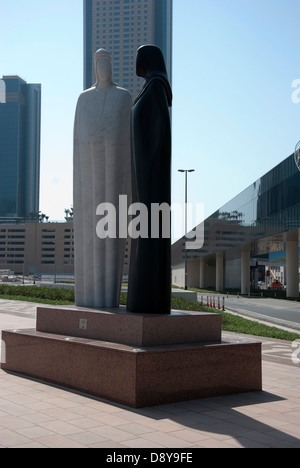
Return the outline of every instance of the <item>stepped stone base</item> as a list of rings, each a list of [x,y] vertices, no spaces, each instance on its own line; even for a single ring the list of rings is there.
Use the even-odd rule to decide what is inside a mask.
[[[77,308],[43,308],[37,310],[37,329],[2,331],[2,338],[6,347],[6,363],[2,365],[2,369],[56,384],[132,407],[137,408],[174,402],[253,391],[260,391],[262,387],[261,344],[244,342],[221,342],[221,318],[216,314],[182,313],[174,311],[170,316],[145,316],[126,313],[124,309],[112,311],[99,311]]]
[[[216,341],[221,341],[221,329],[222,319],[219,314],[197,312],[185,313],[178,311],[174,311],[169,315],[148,315],[128,313],[125,307],[121,307],[114,309],[99,310],[76,307],[55,308],[51,307],[38,307],[36,329],[43,332],[67,335],[135,346],[149,346]]]

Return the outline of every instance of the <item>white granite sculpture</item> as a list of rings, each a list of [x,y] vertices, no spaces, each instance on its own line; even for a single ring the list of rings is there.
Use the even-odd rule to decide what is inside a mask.
[[[97,79],[95,86],[82,93],[79,98],[76,111],[74,134],[74,215],[75,259],[75,300],[77,306],[96,308],[110,308],[119,306],[124,257],[126,246],[126,238],[119,238],[118,229],[116,238],[99,238],[96,229],[100,218],[96,215],[98,206],[104,203],[112,204],[116,208],[117,220],[119,207],[119,195],[127,195],[130,200],[131,182],[130,137],[130,118],[132,106],[131,94],[126,90],[117,86],[112,79],[112,62],[111,57],[107,51],[99,48],[94,57],[94,63]]]

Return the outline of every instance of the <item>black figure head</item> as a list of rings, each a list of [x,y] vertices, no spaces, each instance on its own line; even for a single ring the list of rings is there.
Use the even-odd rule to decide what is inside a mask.
[[[164,57],[162,52],[160,48],[156,46],[152,45],[144,45],[139,48],[137,52],[136,69],[137,76],[145,78],[151,75],[159,74],[164,76],[167,80],[168,78]]]
[[[141,77],[146,79],[145,87],[148,82],[154,78],[160,78],[164,80],[168,98],[169,106],[171,106],[172,100],[172,92],[166,68],[165,61],[163,54],[160,48],[154,45],[144,45],[139,48],[137,52],[136,67],[136,73],[138,77]]]

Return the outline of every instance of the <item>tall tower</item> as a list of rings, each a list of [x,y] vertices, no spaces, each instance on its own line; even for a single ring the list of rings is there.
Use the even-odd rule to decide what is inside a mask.
[[[129,90],[135,98],[140,91],[144,81],[136,76],[136,51],[143,44],[153,44],[159,46],[163,52],[165,59],[170,80],[172,80],[172,34],[173,0],[84,0],[84,89],[90,88],[95,82],[95,75],[93,65],[93,57],[96,50],[103,47],[112,55],[113,63],[114,81],[120,86]]]
[[[40,155],[41,106],[41,84],[28,84],[18,76],[4,76],[1,82],[5,84],[5,98],[0,105],[0,218],[9,219],[22,218],[39,210]]]

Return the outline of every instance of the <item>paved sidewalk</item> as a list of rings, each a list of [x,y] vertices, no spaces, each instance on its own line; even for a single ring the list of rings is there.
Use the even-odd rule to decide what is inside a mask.
[[[300,355],[291,343],[268,339],[263,341],[263,392],[259,392],[185,402],[135,410],[19,376],[0,371],[0,447],[21,448],[159,448],[177,449],[206,448],[270,448],[274,447],[300,448],[300,364],[294,364],[292,360],[293,350],[295,359]],[[35,304],[0,300],[0,329],[31,328],[35,326]],[[238,339],[256,339],[256,337],[234,336]]]

